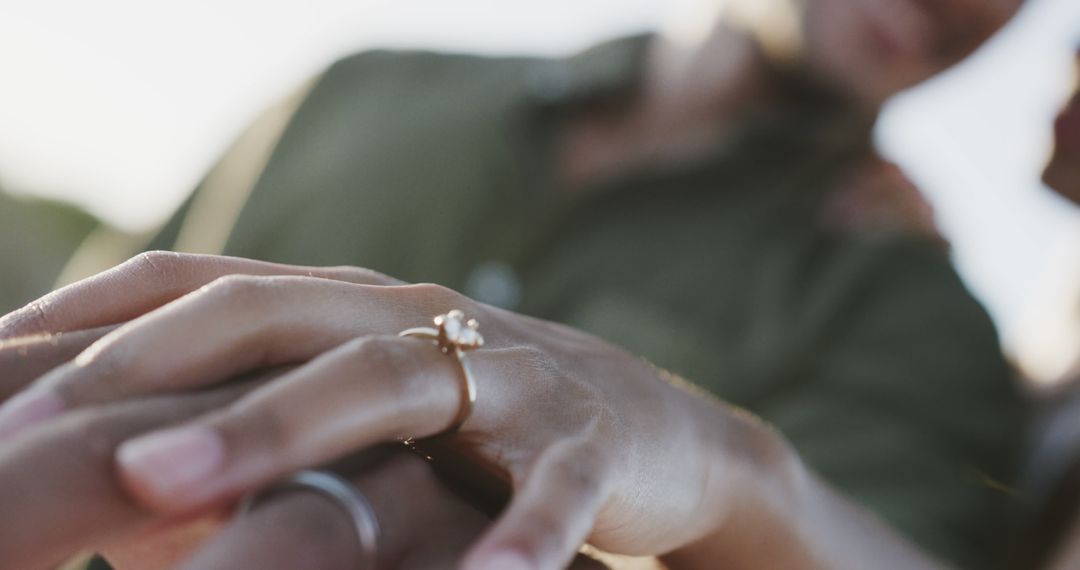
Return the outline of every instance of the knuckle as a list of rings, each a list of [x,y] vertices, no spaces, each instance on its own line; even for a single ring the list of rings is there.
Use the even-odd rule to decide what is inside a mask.
[[[418,283],[416,284],[400,286],[399,289],[409,296],[418,301],[421,306],[437,312],[443,312],[453,309],[467,309],[473,306],[472,302],[459,293],[447,287],[432,283]]]
[[[214,294],[222,296],[229,296],[243,292],[253,283],[254,279],[252,276],[232,274],[218,277],[203,288],[209,294]]]
[[[241,308],[245,307],[247,303],[256,303],[278,288],[273,277],[234,274],[217,278],[201,290],[202,298],[211,304],[219,303],[231,306],[237,305]]]
[[[351,341],[347,346],[351,359],[368,367],[391,371],[398,370],[408,363],[409,357],[407,348],[401,340],[395,337],[371,336],[366,336]]]
[[[25,336],[29,337],[43,334],[63,332],[53,326],[52,310],[49,305],[53,295],[47,295],[28,304],[19,309],[0,318],[0,342]]]
[[[378,385],[379,390],[399,409],[403,408],[412,391],[410,380],[414,375],[409,373],[413,360],[408,347],[397,338],[383,337],[366,337],[353,342],[352,357],[363,368],[372,372],[368,380]]]
[[[364,371],[366,386],[377,396],[378,400],[400,418],[410,417],[416,412],[428,409],[433,405],[432,398],[438,398],[440,403],[446,399],[440,390],[433,389],[430,376],[424,374],[423,368],[428,359],[417,357],[417,347],[411,342],[395,337],[370,336],[354,340],[348,345],[350,368]],[[438,355],[437,351],[422,347],[426,351]],[[458,389],[455,382],[453,389]]]
[[[590,427],[593,441],[613,440],[616,435],[625,431],[626,427],[609,403],[599,400],[598,392],[594,392],[595,397],[590,409],[593,420]],[[594,444],[590,444],[585,446],[588,453],[594,456],[599,456],[606,452],[607,448]]]
[[[579,453],[573,460],[561,461],[554,468],[556,472],[556,477],[576,495],[596,493],[602,486],[603,477],[602,472],[602,461],[595,459],[596,456],[590,453]]]
[[[362,360],[370,358],[377,357],[382,350],[382,348],[376,340],[376,337],[365,336],[354,339],[343,346],[342,350],[347,351],[352,360]]]
[[[352,266],[335,266],[326,269],[329,277],[340,280],[360,284],[389,285],[402,285],[405,283],[379,272],[370,269]]]
[[[129,360],[125,343],[111,338],[107,338],[98,341],[77,356],[74,362],[74,367],[69,370],[83,377],[104,376],[114,376],[120,374]]]
[[[27,305],[24,309],[19,312],[19,317],[15,322],[17,327],[30,331],[46,333],[53,331],[51,314],[47,307],[47,303],[43,300],[38,300]]]
[[[131,375],[141,375],[147,371],[140,368],[141,360],[138,353],[124,337],[107,337],[96,342],[81,353],[73,361],[56,368],[49,379],[64,396],[74,402],[88,402],[102,396],[102,392],[110,392],[123,389]]]
[[[186,261],[187,255],[178,253],[157,250],[140,253],[127,263],[136,274],[148,275],[158,279],[170,279]]]
[[[277,453],[284,454],[291,450],[295,435],[287,413],[279,406],[267,403],[254,403],[241,401],[225,408],[211,424],[221,433],[226,441],[226,446],[231,449],[250,449],[273,450]]]
[[[372,336],[367,338],[366,344],[370,350],[381,355],[385,365],[396,370],[403,370],[416,362],[416,352],[413,344],[400,337],[394,336]]]

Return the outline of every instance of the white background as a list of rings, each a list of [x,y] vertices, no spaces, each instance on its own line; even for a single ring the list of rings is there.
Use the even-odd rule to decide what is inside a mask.
[[[139,230],[161,222],[191,188],[231,139],[259,110],[339,56],[369,46],[417,46],[492,53],[567,53],[613,35],[659,27],[675,8],[670,0],[547,0],[543,2],[399,0],[189,0],[182,2],[118,0],[0,0],[0,188],[72,200],[124,229]],[[882,151],[901,164],[934,202],[963,276],[998,321],[1006,346],[1037,374],[1052,376],[1080,344],[1080,214],[1040,186],[1037,177],[1049,151],[1052,117],[1071,86],[1071,53],[1080,42],[1080,0],[1032,0],[1016,22],[968,63],[902,97],[889,107],[878,130]]]

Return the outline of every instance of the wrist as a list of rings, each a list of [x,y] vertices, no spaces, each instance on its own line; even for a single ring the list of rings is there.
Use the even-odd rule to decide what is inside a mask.
[[[797,453],[776,429],[750,413],[718,402],[709,402],[700,425],[705,426],[700,435],[702,456],[708,458],[705,490],[700,508],[708,530],[697,539],[665,556],[663,560],[673,568],[714,568],[720,560],[726,568],[805,567],[809,556],[799,548],[807,472]]]
[[[715,422],[703,449],[712,460],[707,477],[709,483],[700,509],[714,514],[703,536],[662,557],[671,570],[725,568],[731,570],[766,568],[812,569],[817,568],[939,568],[944,567],[870,513],[848,500],[815,477],[778,432],[749,414],[736,410],[720,415],[714,407],[712,414],[722,417]]]

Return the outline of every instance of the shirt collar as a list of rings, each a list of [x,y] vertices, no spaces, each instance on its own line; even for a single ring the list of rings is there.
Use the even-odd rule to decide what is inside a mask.
[[[540,108],[554,108],[588,103],[607,97],[623,95],[639,85],[644,71],[645,56],[654,34],[641,34],[608,41],[566,58],[537,61],[529,71],[526,80],[527,97]]]
[[[536,61],[526,73],[526,99],[541,111],[556,110],[628,96],[640,86],[644,77],[647,52],[656,36],[650,32],[607,41],[568,57]],[[786,93],[786,102],[748,110],[742,122],[747,131],[756,132],[758,138],[771,138],[778,129],[782,137],[791,137],[792,131],[822,140],[851,142],[851,138],[866,139],[874,121],[874,117],[863,112],[856,106],[816,79],[798,71],[775,68],[773,72],[782,92]]]

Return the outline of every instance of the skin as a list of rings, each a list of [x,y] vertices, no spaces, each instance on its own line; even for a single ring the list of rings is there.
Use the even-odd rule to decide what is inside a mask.
[[[769,68],[797,69],[821,82],[873,118],[887,98],[939,74],[972,53],[1015,15],[1024,0],[730,0],[722,2],[705,1],[686,17],[663,30],[650,49],[641,92],[630,103],[613,108],[591,109],[573,118],[564,134],[558,158],[559,188],[572,194],[602,186],[599,182],[645,163],[679,164],[712,148],[746,112],[784,100],[783,86],[777,85]],[[790,22],[790,26],[773,26],[776,21]]]
[[[151,430],[189,420],[235,401],[282,374],[281,369],[208,391],[155,397],[139,402],[84,408],[0,445],[0,499],[3,503],[4,533],[0,533],[0,568],[50,568],[77,551],[98,550],[118,569],[215,568],[355,568],[358,545],[350,522],[333,503],[311,493],[290,493],[270,497],[244,517],[230,520],[229,509],[216,508],[180,517],[157,517],[134,501],[115,478],[115,449],[125,440]],[[372,506],[381,527],[380,568],[419,569],[453,566],[463,550],[490,524],[490,518],[441,484],[424,460],[393,445],[366,452],[339,466]],[[80,334],[27,338],[0,346],[2,362],[22,361],[23,366],[7,368],[6,379],[24,384],[34,378],[26,371],[54,368],[114,328],[109,327]],[[577,557],[571,567],[575,570],[594,570],[607,567],[584,557]]]
[[[1078,87],[1070,100],[1060,114],[1055,124],[1055,146],[1052,157],[1043,175],[1046,184],[1073,202],[1080,203],[1080,87]],[[1076,67],[1080,72],[1080,53],[1078,53]]]
[[[804,29],[807,61],[814,70],[849,92],[867,107],[876,108],[895,93],[918,84],[966,58],[1015,15],[1022,2],[1014,0],[805,0]]]
[[[933,566],[904,541],[830,491],[805,470],[779,435],[753,417],[685,388],[633,356],[577,331],[481,305],[435,285],[402,285],[373,273],[277,266],[224,258],[151,252],[100,276],[66,288],[0,321],[5,339],[38,334],[43,322],[55,330],[102,327],[132,315],[115,307],[139,306],[148,312],[106,334],[76,358],[41,377],[0,412],[0,432],[33,451],[48,447],[26,442],[75,413],[132,398],[145,399],[210,387],[248,371],[285,364],[297,367],[182,425],[131,439],[117,448],[116,461],[121,486],[140,503],[167,519],[212,511],[291,472],[407,435],[422,438],[443,432],[460,405],[456,363],[425,342],[392,335],[456,306],[481,321],[490,341],[469,358],[482,399],[448,449],[471,449],[483,463],[508,473],[514,499],[491,528],[465,553],[466,568],[560,568],[568,564],[582,541],[615,553],[641,555],[668,553],[675,568],[710,568],[721,558],[734,567],[864,567],[881,556],[905,568]],[[185,284],[192,291],[164,295],[151,283]],[[349,281],[307,276],[337,271]]]
[[[290,267],[229,258],[151,253],[39,300],[0,321],[6,394],[29,385],[0,410],[0,472],[17,481],[34,478],[58,460],[43,437],[61,432],[73,447],[87,433],[76,420],[119,408],[145,410],[161,398],[209,398],[238,375],[286,364],[290,371],[241,393],[192,410],[189,417],[164,416],[168,426],[145,422],[96,448],[114,452],[108,468],[99,467],[80,499],[111,500],[124,507],[115,518],[103,520],[91,507],[72,518],[65,488],[72,476],[62,469],[36,493],[0,513],[0,527],[22,529],[13,563],[46,561],[128,535],[139,525],[211,514],[291,471],[337,459],[387,441],[441,434],[459,407],[458,365],[423,341],[395,337],[401,329],[429,324],[432,316],[456,308],[479,320],[489,345],[469,357],[482,398],[458,436],[444,439],[441,451],[486,472],[502,473],[514,499],[493,524],[451,555],[469,569],[564,568],[583,541],[623,554],[661,555],[672,568],[817,568],[920,568],[938,565],[810,474],[778,433],[749,415],[703,395],[613,346],[573,330],[482,305],[435,285],[408,285],[363,269]],[[662,37],[653,48],[642,96],[624,108],[576,117],[563,142],[562,173],[571,186],[641,161],[682,159],[715,139],[744,109],[774,96],[756,39],[763,31],[733,24],[718,11],[708,32],[691,38]],[[873,111],[888,95],[937,73],[973,49],[1008,19],[1020,1],[887,4],[893,0],[835,0],[806,0],[795,5],[794,60]],[[265,556],[249,538],[271,532],[276,522],[253,531],[223,532],[224,551],[238,553],[236,560]],[[72,530],[53,540],[55,519],[66,517]],[[23,360],[45,352],[58,356],[47,365]],[[874,19],[888,5],[906,17]],[[76,350],[77,340],[94,341],[86,350]],[[851,50],[872,40],[878,49]],[[323,546],[332,554],[346,547]]]
[[[40,377],[59,364],[73,359],[88,346],[117,327],[107,326],[94,329],[82,330],[69,333],[51,334],[21,338],[7,342],[0,351],[0,368],[4,373],[0,378],[0,401],[6,400],[25,387],[26,379],[30,379]]]

